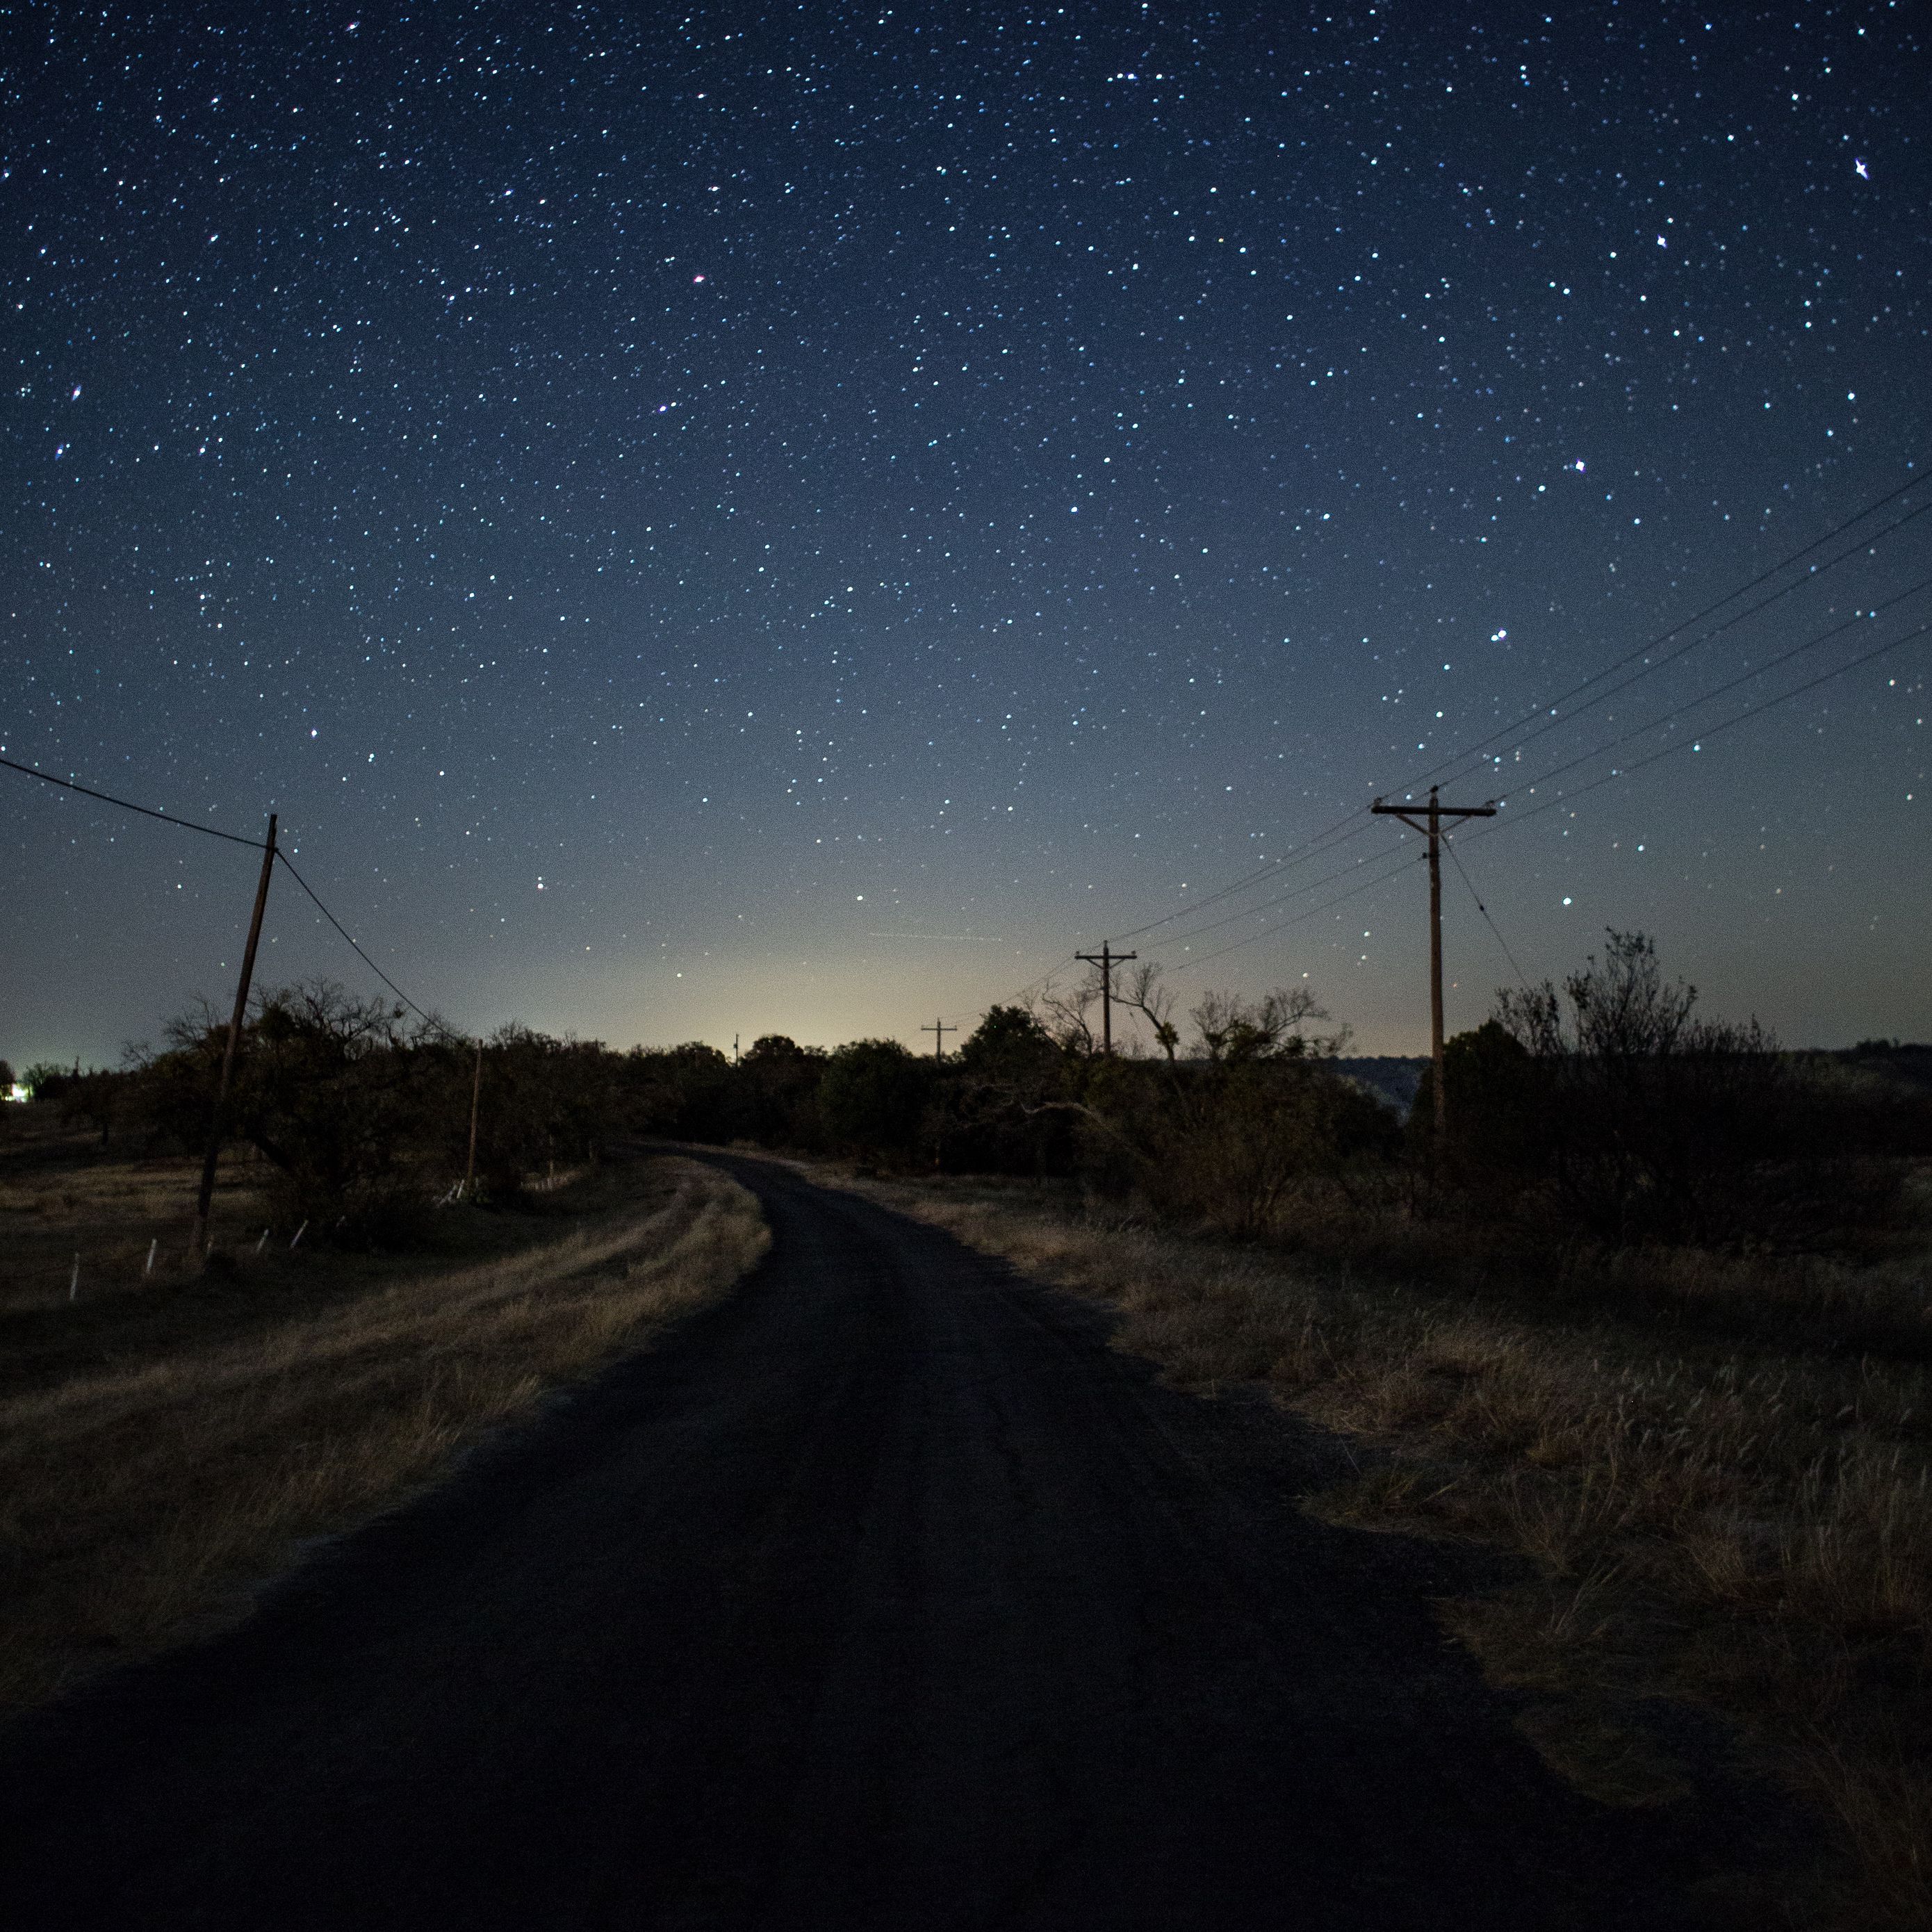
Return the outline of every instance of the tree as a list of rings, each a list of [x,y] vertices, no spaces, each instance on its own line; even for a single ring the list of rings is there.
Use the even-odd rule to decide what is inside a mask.
[[[1454,1036],[1445,1042],[1444,1064],[1449,1113],[1455,1129],[1447,1149],[1450,1174],[1473,1202],[1500,1207],[1510,1203],[1544,1171],[1550,1144],[1550,1115],[1554,1091],[1550,1064],[1532,1054],[1514,1033],[1493,1016],[1478,1028]],[[1425,1065],[1408,1118],[1406,1133],[1411,1150],[1425,1165],[1434,1158],[1432,1067]]]
[[[637,1131],[704,1141],[719,1141],[730,1137],[733,1093],[731,1062],[718,1048],[703,1042],[692,1042],[668,1048],[634,1048],[625,1058],[623,1076],[632,1125]]]
[[[1156,1042],[1170,1063],[1174,1062],[1180,1037],[1172,1017],[1176,997],[1172,990],[1161,984],[1162,968],[1154,962],[1142,962],[1127,976],[1116,997],[1118,1004],[1138,1013],[1147,1022]]]
[[[56,1099],[74,1077],[74,1071],[56,1063],[42,1061],[28,1064],[22,1076],[22,1083],[27,1088],[30,1100]]]
[[[787,1036],[771,1034],[756,1040],[734,1073],[734,1100],[732,1124],[735,1132],[766,1145],[812,1146],[820,1138],[817,1093],[829,1058],[823,1049],[801,1047]]]
[[[1312,1036],[1306,1030],[1309,1023],[1330,1017],[1310,988],[1277,988],[1254,1001],[1235,994],[1210,992],[1190,1012],[1198,1054],[1213,1064],[1234,1066],[1262,1059],[1334,1057],[1348,1037],[1346,1028],[1330,1036]]]
[[[1070,988],[1062,988],[1050,979],[1028,1002],[1027,1010],[1040,1028],[1066,1056],[1090,1058],[1099,1053],[1101,1043],[1093,1022],[1094,1010],[1101,996],[1100,970],[1094,968],[1085,979]]]
[[[994,1005],[988,1008],[977,1027],[954,1055],[956,1066],[977,1078],[1030,1084],[1048,1075],[1056,1067],[1060,1052],[1053,1038],[1036,1014],[1022,1006]]]
[[[1773,1038],[1754,1019],[1741,1026],[1697,1018],[1694,986],[1664,982],[1654,941],[1641,933],[1608,931],[1604,952],[1566,980],[1562,997],[1552,984],[1498,994],[1496,1022],[1538,1066],[1547,1084],[1547,1100],[1537,1126],[1547,1168],[1568,1211],[1612,1241],[1711,1236],[1750,1163],[1776,1149],[1786,1084]]]
[[[909,1160],[917,1150],[921,1117],[928,1089],[933,1063],[912,1054],[898,1041],[871,1040],[850,1042],[830,1054],[820,1087],[819,1098],[827,1132],[836,1144],[849,1150],[877,1156]]]
[[[953,1171],[989,1172],[1036,1175],[1066,1174],[1072,1167],[1073,1125],[1065,1096],[1094,1062],[1067,1058],[1034,1012],[1019,1004],[991,1006],[932,1085],[932,1100],[921,1131],[941,1166]]]

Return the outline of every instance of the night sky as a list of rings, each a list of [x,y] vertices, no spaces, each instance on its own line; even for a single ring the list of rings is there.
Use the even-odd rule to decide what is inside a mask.
[[[1310,984],[1367,1052],[1426,1048],[1426,893],[1414,838],[1365,808],[1544,708],[1442,776],[1447,802],[1508,800],[1444,880],[1451,1030],[1479,1021],[1499,983],[1572,969],[1611,927],[1645,928],[1720,1016],[1758,1015],[1792,1046],[1932,1034],[1926,824],[1932,510],[1926,16],[1894,4],[1030,8],[352,6],[7,10],[0,206],[5,320],[0,754],[210,826],[258,836],[273,809],[308,881],[410,998],[470,1029],[511,1018],[622,1046],[781,1031],[819,1044],[962,1022],[1107,937],[1166,964],[1179,994]],[[112,1061],[196,992],[230,999],[256,855],[0,772],[0,1055]],[[285,878],[272,896],[261,974],[383,989]],[[1643,677],[1574,716],[1562,694],[1648,645]],[[1825,538],[1742,602],[1664,634]],[[1728,730],[1724,718],[1868,657]]]

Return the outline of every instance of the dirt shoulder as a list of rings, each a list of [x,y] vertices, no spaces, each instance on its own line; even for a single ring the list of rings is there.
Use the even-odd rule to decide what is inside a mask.
[[[76,1298],[20,1295],[0,1318],[0,1709],[32,1704],[95,1670],[203,1632],[246,1610],[255,1586],[294,1562],[308,1540],[352,1527],[437,1477],[468,1443],[533,1406],[547,1389],[586,1376],[685,1312],[725,1294],[762,1254],[769,1239],[752,1199],[714,1169],[668,1156],[595,1169],[519,1210],[445,1213],[429,1253],[377,1258],[277,1248],[202,1274],[178,1270]],[[112,1162],[71,1170],[44,1162],[32,1182],[38,1192],[111,1213]]]
[[[1624,1807],[1669,1808],[1725,1759],[1810,1801],[1839,1856],[1764,1900],[1779,1924],[1914,1927],[1932,1922],[1932,1694],[1926,1676],[1932,1616],[1932,1502],[1928,1501],[1924,1260],[1869,1285],[1825,1283],[1804,1322],[1776,1322],[1754,1306],[1729,1324],[1718,1303],[1737,1292],[1730,1278],[1686,1278],[1679,1322],[1664,1297],[1553,1290],[1546,1302],[1444,1288],[1167,1230],[1116,1210],[1086,1211],[1068,1190],[988,1180],[888,1181],[804,1162],[800,1169],[931,1223],[1045,1281],[1102,1301],[1120,1313],[1115,1345],[1159,1364],[1174,1384],[1201,1394],[1252,1388],[1360,1446],[1358,1475],[1310,1489],[1303,1506],[1328,1522],[1494,1545],[1528,1560],[1519,1582],[1444,1601],[1440,1616],[1496,1684],[1531,1699],[1518,1726],[1551,1766],[1593,1796]],[[1896,1357],[1821,1343],[1834,1294],[1913,1304]]]

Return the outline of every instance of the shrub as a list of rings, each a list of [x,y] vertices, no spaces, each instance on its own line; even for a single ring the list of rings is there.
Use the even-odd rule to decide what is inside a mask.
[[[1509,1066],[1503,1049],[1486,1049],[1489,1078],[1514,1085],[1527,1130],[1514,1138],[1551,1180],[1564,1214],[1610,1242],[1714,1238],[1736,1227],[1751,1167],[1784,1148],[1780,1126],[1790,1110],[1790,1084],[1774,1040],[1756,1022],[1729,1025],[1695,1017],[1696,988],[1664,981],[1653,942],[1642,934],[1610,932],[1604,952],[1564,982],[1568,1008],[1552,985],[1499,994],[1495,1018],[1534,1067]]]

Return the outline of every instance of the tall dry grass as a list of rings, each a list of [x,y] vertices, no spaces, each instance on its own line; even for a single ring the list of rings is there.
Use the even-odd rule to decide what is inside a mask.
[[[157,1648],[244,1609],[250,1586],[290,1564],[302,1540],[362,1522],[446,1469],[454,1452],[531,1406],[545,1388],[583,1377],[688,1310],[723,1294],[763,1254],[770,1238],[753,1197],[712,1168],[678,1160],[653,1164],[662,1180],[632,1210],[601,1213],[561,1238],[479,1265],[391,1280],[242,1336],[197,1340],[190,1304],[172,1345],[80,1370],[0,1403],[0,1708],[40,1700],[89,1670]]]
[[[1922,1251],[1864,1271],[1814,1270],[1808,1290],[1774,1270],[1736,1339],[1670,1310],[1752,1298],[1748,1263],[1682,1258],[1609,1269],[1592,1303],[1575,1264],[1540,1318],[1519,1298],[1496,1304],[1183,1234],[1046,1198],[1021,1184],[850,1184],[1054,1284],[1111,1302],[1122,1314],[1117,1345],[1158,1362],[1184,1387],[1262,1382],[1310,1419],[1372,1446],[1359,1480],[1306,1499],[1318,1514],[1363,1526],[1484,1539],[1529,1558],[1534,1573],[1520,1586],[1445,1607],[1446,1622],[1498,1681],[1536,1696],[1522,1727],[1557,1768],[1612,1802],[1664,1802],[1685,1789],[1685,1774],[1642,1718],[1646,1699],[1681,1699],[1727,1719],[1751,1762],[1815,1798],[1837,1826],[1846,1862],[1780,1898],[1786,1922],[1869,1928],[1932,1925],[1932,1414],[1924,1350],[1932,1275]],[[1819,1348],[1819,1307],[1883,1312],[1896,1356]],[[1794,1310],[1787,1336],[1764,1313],[1782,1297]],[[1618,1318],[1618,1294],[1640,1287],[1631,1320]]]

